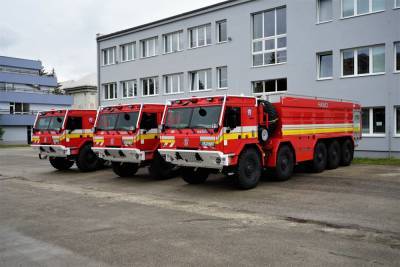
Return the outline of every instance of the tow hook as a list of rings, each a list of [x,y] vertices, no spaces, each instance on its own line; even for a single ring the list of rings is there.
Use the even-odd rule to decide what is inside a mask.
[[[45,160],[49,157],[46,155],[43,156],[42,154],[41,154],[39,154],[39,159],[44,160]]]

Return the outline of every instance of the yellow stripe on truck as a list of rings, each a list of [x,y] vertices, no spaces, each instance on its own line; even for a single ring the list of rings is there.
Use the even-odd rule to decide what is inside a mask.
[[[347,127],[343,128],[326,128],[316,129],[318,128],[312,129],[299,129],[283,130],[283,135],[286,136],[297,135],[314,134],[333,133],[350,133],[354,132],[354,128],[352,127]]]

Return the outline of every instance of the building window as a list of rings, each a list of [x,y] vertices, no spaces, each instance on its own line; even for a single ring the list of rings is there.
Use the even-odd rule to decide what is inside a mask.
[[[363,134],[368,135],[384,135],[386,131],[385,116],[385,108],[383,107],[378,107],[376,108],[363,108],[362,111],[362,130]]]
[[[400,72],[400,42],[397,42],[394,44],[395,48],[395,53],[394,51],[395,57],[395,70],[396,72]]]
[[[116,47],[112,47],[111,48],[103,49],[102,52],[102,60],[103,66],[105,66],[115,64]]]
[[[318,79],[329,79],[333,77],[333,58],[332,51],[328,51],[330,52],[319,53],[317,56],[318,64]]]
[[[111,83],[107,84],[103,84],[104,96],[104,100],[110,100],[117,99],[117,84],[115,83]]]
[[[287,62],[287,47],[286,14],[286,7],[266,11],[261,13],[253,14],[253,46],[252,50],[253,58],[253,66],[257,66],[270,65]]]
[[[211,43],[211,26],[212,25],[209,24],[201,26],[189,29],[189,38],[190,48],[202,47],[203,46],[210,45]]]
[[[400,136],[400,107],[395,107],[395,135]]]
[[[380,74],[385,72],[385,45],[378,45],[380,46],[366,47],[343,50],[342,53],[342,76],[358,76],[374,74]]]
[[[159,84],[158,77],[150,77],[152,78],[148,78],[142,79],[142,88],[143,96],[154,96],[159,94]]]
[[[395,0],[395,8],[400,8],[400,0]]]
[[[317,0],[317,15],[318,21],[319,23],[324,22],[331,21],[333,18],[333,11],[332,0]]]
[[[125,98],[132,98],[137,96],[137,84],[136,80],[132,80],[128,81],[125,81],[121,82],[122,92],[122,97]]]
[[[283,79],[279,79],[260,81],[252,82],[253,92],[254,94],[259,95],[265,94],[278,92],[287,91],[287,80],[288,79],[284,78]]]
[[[25,114],[29,114],[30,110],[30,105],[28,103],[24,103],[12,102],[11,101],[9,109],[11,115],[12,114],[18,114],[20,115]]]
[[[181,31],[178,32],[170,33],[163,36],[164,49],[164,53],[170,53],[180,51],[183,49],[183,32]]]
[[[228,88],[228,69],[225,65],[225,67],[221,67],[217,68],[217,79],[218,89],[224,89]]]
[[[120,49],[121,53],[121,61],[124,62],[134,60],[136,57],[136,43],[134,42],[132,43],[121,45]]]
[[[219,43],[226,42],[228,40],[227,31],[227,22],[228,21],[225,20],[217,22],[217,42]]]
[[[342,17],[344,18],[371,13],[385,10],[385,0],[342,0]]]
[[[210,90],[212,86],[212,74],[211,69],[206,69],[208,70],[204,70],[194,71],[189,73],[190,77],[190,91],[199,91]]]
[[[141,57],[144,58],[149,57],[156,56],[157,52],[157,43],[158,37],[154,37],[144,40],[143,40],[139,43],[141,43]]]
[[[165,75],[164,78],[164,88],[165,94],[175,94],[183,92],[183,74],[181,73],[179,74]]]

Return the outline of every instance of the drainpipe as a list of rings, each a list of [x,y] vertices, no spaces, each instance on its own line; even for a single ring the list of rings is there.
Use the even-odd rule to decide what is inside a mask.
[[[392,114],[393,111],[391,107],[391,93],[390,88],[388,93],[389,113],[389,119],[390,119],[388,123],[389,127],[388,142],[389,149],[388,150],[388,155],[390,159],[392,156],[392,139],[393,135],[392,131],[394,131],[394,128],[392,128],[392,122],[391,124],[392,119],[395,119],[392,116],[393,112]]]
[[[101,93],[100,76],[100,44],[98,39],[97,38],[101,36],[100,32],[99,34],[98,32],[96,35],[97,51],[97,84],[98,102],[98,107],[102,106],[101,105]]]

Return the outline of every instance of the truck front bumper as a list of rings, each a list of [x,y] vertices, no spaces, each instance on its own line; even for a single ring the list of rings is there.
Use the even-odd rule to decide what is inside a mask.
[[[93,152],[100,158],[106,160],[106,161],[117,162],[136,163],[140,163],[145,160],[145,151],[142,151],[138,149],[132,148],[106,148],[92,147]]]
[[[225,166],[230,166],[232,154],[225,154],[219,151],[212,151],[190,150],[168,149],[158,149],[159,153],[164,157],[166,161],[173,164],[178,166],[193,167],[216,169],[222,170]]]
[[[48,157],[60,157],[65,158],[71,155],[71,149],[67,147],[60,145],[31,145],[32,148],[38,152],[39,156],[41,159],[45,159]]]

